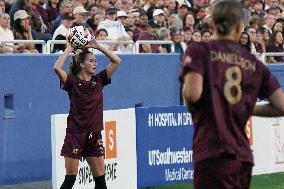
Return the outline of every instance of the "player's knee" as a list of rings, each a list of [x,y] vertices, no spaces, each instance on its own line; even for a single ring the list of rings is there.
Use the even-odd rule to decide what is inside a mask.
[[[66,175],[77,175],[78,173],[78,169],[66,169]]]
[[[69,170],[71,171],[66,171],[66,174],[69,175],[77,175],[77,171]]]

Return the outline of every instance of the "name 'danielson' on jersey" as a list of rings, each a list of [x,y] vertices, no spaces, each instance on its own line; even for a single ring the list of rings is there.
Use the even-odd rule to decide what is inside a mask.
[[[217,61],[223,62],[224,63],[238,65],[242,67],[243,69],[248,70],[254,72],[255,72],[256,68],[256,66],[254,62],[252,62],[248,59],[242,57],[235,53],[226,53],[218,51],[215,51],[211,50],[210,53],[210,59],[212,62]]]

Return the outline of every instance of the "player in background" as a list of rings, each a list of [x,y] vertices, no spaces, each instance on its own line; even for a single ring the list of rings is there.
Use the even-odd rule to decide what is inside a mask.
[[[104,86],[110,84],[112,75],[117,69],[121,61],[119,57],[103,47],[92,37],[89,47],[99,50],[109,58],[110,62],[106,69],[95,75],[97,63],[94,54],[86,50],[74,56],[70,64],[70,72],[66,73],[62,67],[68,56],[73,50],[73,49],[67,41],[67,47],[64,52],[55,63],[54,68],[55,73],[57,74],[63,86],[63,89],[67,91],[70,99],[70,109],[67,121],[67,126],[65,140],[60,154],[65,157],[65,161],[66,175],[63,184],[61,185],[61,189],[71,189],[75,182],[78,171],[79,160],[81,157],[85,157],[91,169],[95,182],[95,189],[106,189],[104,155],[104,150],[101,132],[103,129],[103,95],[102,91]]]
[[[195,128],[193,140],[194,180],[194,189],[201,189],[208,188],[213,189],[249,189],[253,164],[253,158],[248,139],[244,131],[246,123],[251,115],[264,116],[284,116],[284,95],[277,80],[263,63],[237,43],[243,30],[244,13],[242,5],[234,0],[222,0],[213,2],[211,15],[214,32],[214,39],[207,43],[203,42],[191,44],[187,49],[181,65],[181,73],[180,78],[183,85],[183,95],[185,102],[191,113]],[[269,104],[255,106],[257,98],[269,100]]]

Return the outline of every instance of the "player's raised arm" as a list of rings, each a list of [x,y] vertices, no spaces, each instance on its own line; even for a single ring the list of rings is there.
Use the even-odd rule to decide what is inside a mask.
[[[270,103],[268,104],[266,104],[256,105],[253,112],[253,115],[257,116],[270,117],[280,116],[284,116],[284,96],[283,92],[280,87],[279,89],[276,90],[269,98]]]
[[[90,42],[90,47],[94,48],[100,51],[108,57],[110,61],[110,63],[107,68],[107,75],[109,79],[117,69],[120,63],[121,63],[121,59],[115,54],[111,51],[105,48],[97,42],[97,41],[93,36],[92,39]]]
[[[67,78],[67,74],[63,68],[62,68],[69,54],[70,53],[74,50],[73,49],[68,43],[67,46],[65,50],[58,59],[55,63],[54,66],[54,70],[55,72],[58,76],[63,85],[65,84]]]

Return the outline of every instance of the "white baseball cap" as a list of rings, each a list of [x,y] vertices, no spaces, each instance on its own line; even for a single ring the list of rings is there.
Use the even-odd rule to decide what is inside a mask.
[[[85,14],[85,15],[90,13],[90,11],[88,11],[82,6],[78,6],[76,7],[75,7],[73,11],[73,15],[78,14]]]
[[[30,17],[25,10],[20,10],[16,12],[15,11],[14,17],[14,21],[17,19],[25,19]]]
[[[153,13],[153,17],[161,14],[165,15],[164,11],[161,9],[155,9]]]
[[[121,10],[119,11],[117,11],[117,17],[127,17],[127,15],[125,11]]]

